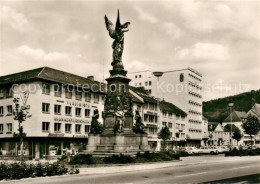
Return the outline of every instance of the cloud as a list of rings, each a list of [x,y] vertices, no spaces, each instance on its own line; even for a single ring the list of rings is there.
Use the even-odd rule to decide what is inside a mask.
[[[156,18],[147,12],[145,12],[142,8],[138,7],[135,7],[135,9],[138,13],[140,21],[141,20],[146,21],[150,23],[156,23],[158,22],[157,18]]]
[[[188,48],[178,49],[177,47],[176,52],[176,54],[178,59],[187,59],[187,58],[191,59],[195,59],[211,60],[226,60],[230,58],[229,48],[225,46],[219,44],[211,43],[205,43],[199,42]]]
[[[35,49],[31,48],[28,46],[27,45],[23,45],[18,48],[19,53],[20,53],[26,56],[33,57],[31,58],[40,60],[49,61],[60,61],[67,60],[69,55],[61,53],[57,52],[52,52],[46,53],[44,50],[40,49]]]
[[[72,33],[67,39],[66,42],[71,43],[80,42],[78,41],[84,40],[88,40],[89,39],[89,35],[87,33],[83,34],[83,35],[76,32]]]
[[[30,29],[31,27],[31,26],[28,20],[25,16],[24,14],[18,12],[14,9],[10,7],[6,6],[2,6],[0,10],[0,24],[5,23],[12,27],[14,29],[20,32],[24,32]]]
[[[166,22],[162,24],[162,28],[168,36],[172,37],[172,38],[176,39],[180,38],[184,35],[182,30],[175,24],[172,22]]]

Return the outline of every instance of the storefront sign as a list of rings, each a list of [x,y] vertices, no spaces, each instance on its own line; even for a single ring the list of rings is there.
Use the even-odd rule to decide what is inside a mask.
[[[90,108],[90,105],[86,103],[71,101],[66,101],[67,105],[69,105],[79,107],[85,107]]]
[[[64,137],[64,134],[60,133],[49,133],[49,137]]]
[[[68,122],[83,123],[89,123],[89,121],[82,119],[71,118],[65,117],[54,117],[54,121],[61,121]]]

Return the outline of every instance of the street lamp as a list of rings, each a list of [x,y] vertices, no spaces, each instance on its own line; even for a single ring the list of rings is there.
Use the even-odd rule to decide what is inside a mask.
[[[232,117],[233,119],[232,114],[234,103],[229,103],[228,105],[230,109],[231,121],[231,129],[230,127],[231,131],[231,135],[230,133],[231,137],[230,138],[231,140],[230,142],[231,146],[231,151],[232,149],[232,141],[233,143],[232,138]]]
[[[153,72],[153,74],[156,78],[157,76],[157,109],[159,109],[158,113],[159,115],[160,110],[159,103],[159,93],[158,89],[159,79],[163,74],[163,72],[157,71],[155,72]],[[158,115],[157,117],[157,123],[159,120],[158,119]]]

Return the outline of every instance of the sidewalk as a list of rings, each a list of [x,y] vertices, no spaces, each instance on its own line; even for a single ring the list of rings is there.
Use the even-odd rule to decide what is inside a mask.
[[[122,165],[113,166],[109,166],[91,167],[79,168],[80,172],[80,174],[103,174],[114,173],[125,172],[142,170],[157,169],[175,166],[177,167],[180,166],[194,165],[201,164],[207,164],[219,162],[234,162],[238,160],[243,161],[245,161],[251,159],[255,159],[260,160],[260,156],[255,156],[235,157],[214,156],[194,156],[190,157],[183,157],[182,156],[181,161],[158,162],[152,163],[136,164]]]

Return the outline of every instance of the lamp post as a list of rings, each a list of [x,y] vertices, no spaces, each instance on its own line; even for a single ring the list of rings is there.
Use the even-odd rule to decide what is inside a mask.
[[[233,143],[232,138],[232,118],[233,120],[232,114],[234,103],[229,103],[228,105],[230,109],[231,121],[231,129],[230,127],[231,131],[231,135],[230,133],[231,137],[230,138],[231,142],[230,140],[231,148],[232,151],[232,141]]]
[[[156,78],[157,76],[157,109],[159,110],[158,113],[159,115],[160,110],[159,103],[159,93],[158,89],[159,79],[163,74],[163,72],[157,71],[155,72],[153,72],[153,74]],[[157,123],[158,121],[158,116],[157,117]]]

